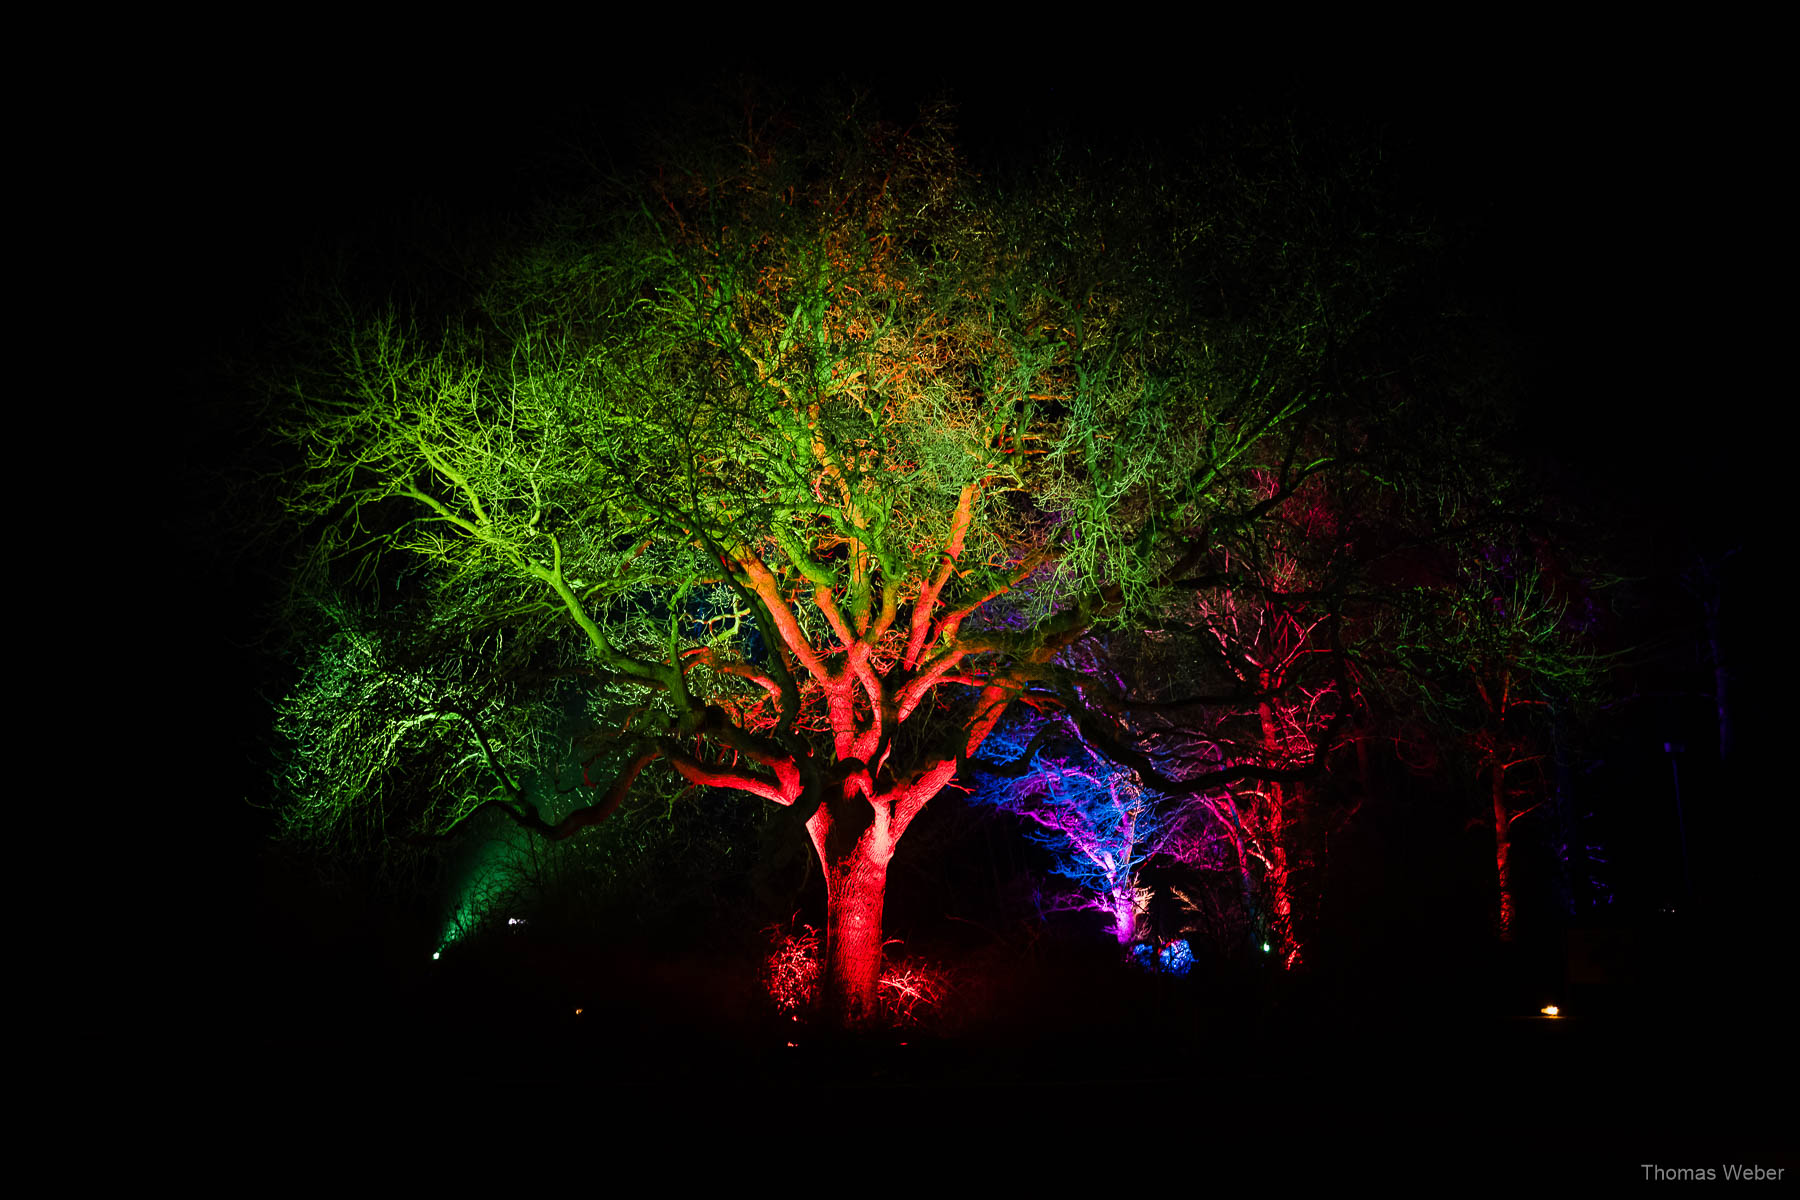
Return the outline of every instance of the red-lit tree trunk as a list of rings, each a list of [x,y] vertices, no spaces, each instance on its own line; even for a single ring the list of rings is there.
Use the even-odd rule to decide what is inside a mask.
[[[865,1023],[876,1013],[883,952],[883,914],[888,863],[893,851],[892,839],[882,827],[886,822],[867,823],[859,832],[849,826],[854,817],[845,811],[858,804],[869,806],[860,796],[838,797],[836,803],[821,804],[807,825],[825,877],[827,904],[821,1000],[829,1019],[851,1027]]]
[[[1485,683],[1478,686],[1494,727],[1480,736],[1479,744],[1486,758],[1489,771],[1496,848],[1495,852],[1498,905],[1496,928],[1501,942],[1513,940],[1516,907],[1510,872],[1511,826],[1520,814],[1514,812],[1509,801],[1506,778],[1509,768],[1534,758],[1516,745],[1506,722],[1512,709],[1526,704],[1513,696],[1513,672],[1504,669],[1491,692]]]
[[[1271,926],[1277,940],[1283,963],[1290,967],[1298,960],[1298,945],[1294,937],[1293,904],[1285,845],[1286,805],[1290,797],[1297,798],[1298,788],[1286,788],[1281,782],[1271,782],[1266,788],[1268,842],[1266,872],[1271,891]],[[1273,755],[1284,749],[1281,735],[1270,703],[1266,700],[1259,706],[1265,752]],[[1264,670],[1261,683],[1266,693],[1280,681],[1272,672]]]
[[[905,827],[955,773],[955,759],[936,763],[885,792],[874,792],[864,774],[836,786],[817,806],[805,825],[822,868],[827,890],[826,932],[821,977],[821,1005],[830,1022],[849,1028],[869,1023],[878,1013],[883,956],[883,915],[888,866]]]
[[[1492,798],[1496,840],[1496,861],[1499,903],[1497,925],[1501,941],[1511,941],[1513,936],[1514,901],[1509,868],[1511,844],[1510,828],[1513,817],[1507,799],[1505,784],[1506,766],[1496,759],[1492,767]]]

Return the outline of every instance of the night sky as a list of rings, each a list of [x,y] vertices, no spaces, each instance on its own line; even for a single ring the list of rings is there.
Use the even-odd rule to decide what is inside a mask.
[[[1451,62],[1409,69],[1372,61],[1325,74],[1232,67],[1129,63],[1102,70],[1059,70],[1029,54],[994,67],[856,68],[884,109],[897,113],[944,88],[958,101],[965,148],[978,168],[1001,169],[1057,136],[1108,150],[1174,137],[1218,110],[1375,130],[1408,194],[1449,238],[1440,274],[1446,300],[1477,312],[1511,345],[1523,384],[1522,449],[1544,481],[1594,513],[1630,586],[1620,629],[1649,646],[1631,675],[1642,694],[1617,736],[1620,787],[1643,787],[1645,805],[1668,804],[1661,741],[1707,742],[1696,617],[1681,572],[1735,550],[1726,572],[1727,642],[1735,648],[1741,762],[1728,773],[1698,772],[1685,800],[1703,903],[1700,971],[1763,1010],[1771,955],[1787,955],[1789,897],[1776,847],[1786,845],[1792,781],[1766,772],[1759,695],[1762,659],[1784,639],[1767,631],[1775,554],[1773,479],[1784,473],[1787,387],[1764,380],[1759,364],[1776,311],[1742,282],[1777,242],[1752,94],[1672,86],[1653,66],[1608,67],[1609,56],[1572,50],[1510,59],[1503,68]],[[179,831],[195,901],[232,912],[223,927],[174,931],[149,968],[190,976],[219,1004],[246,986],[218,956],[263,962],[266,931],[300,926],[261,849],[264,816],[243,800],[265,785],[266,694],[283,675],[251,646],[278,572],[266,555],[241,547],[217,470],[247,461],[254,419],[218,361],[258,355],[292,278],[323,245],[347,246],[370,278],[421,225],[514,210],[563,177],[571,145],[605,157],[667,100],[724,70],[680,77],[645,61],[548,86],[531,70],[484,71],[473,63],[397,70],[383,57],[348,55],[332,64],[248,63],[171,77],[131,147],[147,202],[148,277],[171,287],[146,303],[181,315],[160,338],[173,400],[147,417],[142,435],[177,461],[187,499],[161,519],[159,536],[179,548],[157,650],[162,677],[204,681],[206,695],[168,722],[197,783],[191,803],[204,828]],[[1769,1031],[1733,1047],[1791,1075],[1792,1038]],[[1636,834],[1666,883],[1669,848],[1659,819],[1644,818]],[[1690,1148],[1768,1154],[1767,1131],[1739,1146],[1714,1126]],[[1663,1044],[1687,1060],[1713,1053],[1711,1041],[1665,1024]],[[1671,1105],[1685,1113],[1708,1076],[1697,1067],[1679,1078]],[[1604,1145],[1622,1163],[1648,1152],[1621,1125]],[[1567,1103],[1568,1080],[1556,1080],[1557,1100],[1518,1085],[1519,1103]],[[201,1043],[225,1020],[202,1000]],[[277,969],[246,968],[268,987],[292,978]],[[1321,1095],[1349,1093],[1320,1066]],[[1272,1090],[1305,1092],[1305,1078]],[[1658,1131],[1679,1141],[1680,1120]]]

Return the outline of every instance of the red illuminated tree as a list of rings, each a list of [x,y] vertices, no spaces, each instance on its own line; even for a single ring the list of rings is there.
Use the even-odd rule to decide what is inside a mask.
[[[1215,531],[1214,545],[1124,661],[1093,668],[1079,686],[1083,727],[1116,758],[1186,836],[1164,856],[1192,868],[1228,870],[1233,876],[1253,943],[1291,967],[1301,960],[1292,865],[1308,787],[1324,773],[1357,714],[1351,656],[1344,644],[1346,630],[1357,628],[1356,562],[1325,483],[1327,475],[1356,469],[1349,460],[1320,453],[1302,470],[1291,456],[1284,468],[1248,471],[1241,482],[1260,517],[1253,527]]]
[[[1329,620],[1341,631],[1343,596],[1311,589],[1331,575],[1330,550],[1342,543],[1338,520],[1316,485],[1295,497],[1239,566],[1247,586],[1221,588],[1196,597],[1201,627],[1215,640],[1254,702],[1236,719],[1235,743],[1286,773],[1270,779],[1238,781],[1207,802],[1229,831],[1246,902],[1267,936],[1264,944],[1290,969],[1302,958],[1290,857],[1297,849],[1295,834],[1305,806],[1306,787],[1322,770],[1353,709],[1353,683],[1325,629]],[[1260,866],[1261,890],[1252,885],[1251,859]],[[1308,563],[1323,548],[1327,561]],[[1267,906],[1263,921],[1255,909]],[[1218,734],[1231,737],[1228,724]]]
[[[1481,784],[1484,813],[1479,822],[1492,830],[1494,846],[1494,927],[1502,941],[1514,940],[1519,912],[1517,861],[1518,826],[1550,802],[1553,711],[1560,705],[1566,714],[1595,700],[1604,681],[1604,660],[1589,643],[1556,581],[1567,572],[1545,545],[1520,536],[1469,548],[1457,561],[1452,578],[1435,587],[1419,587],[1407,603],[1395,607],[1388,632],[1395,660],[1415,701],[1422,737],[1437,739]]]
[[[1167,611],[1201,569],[1231,573],[1217,547],[1244,544],[1338,456],[1311,417],[1329,391],[1329,365],[1388,293],[1392,271],[1375,265],[1393,244],[1319,219],[1333,211],[1290,143],[1270,142],[1188,178],[1094,179],[1068,167],[1003,198],[966,176],[936,115],[905,129],[853,119],[815,126],[749,125],[667,156],[653,177],[556,210],[525,249],[495,265],[468,311],[440,328],[395,315],[341,310],[325,317],[287,395],[290,435],[305,457],[285,492],[290,511],[317,533],[313,587],[382,579],[432,627],[485,631],[523,660],[505,667],[463,652],[456,669],[481,702],[420,698],[434,736],[460,741],[455,780],[368,818],[399,835],[442,836],[491,806],[553,840],[598,823],[659,776],[798,809],[826,882],[824,993],[838,1018],[856,1024],[873,1010],[889,863],[908,828],[1018,704],[1059,710],[1149,772],[1170,760],[1128,746],[1130,701],[1073,648],[1098,627]],[[1279,633],[1262,661],[1220,608],[1206,626],[1239,697],[1263,696],[1257,747],[1218,740],[1210,764],[1156,777],[1191,795],[1250,779],[1277,788],[1307,772],[1345,705],[1308,693]],[[578,692],[581,791],[561,799],[531,783],[555,774],[517,699],[550,677]],[[368,779],[322,771],[292,799],[298,825],[320,828],[369,805]],[[1295,614],[1297,636],[1332,641],[1317,619]]]

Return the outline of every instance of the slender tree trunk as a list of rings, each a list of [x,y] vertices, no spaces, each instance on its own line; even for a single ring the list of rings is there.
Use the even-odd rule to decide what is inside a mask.
[[[1501,941],[1512,941],[1513,935],[1514,899],[1511,887],[1509,860],[1511,846],[1510,831],[1511,815],[1506,800],[1504,767],[1497,761],[1492,766],[1492,798],[1496,837],[1496,861],[1499,895],[1498,930]]]
[[[1261,940],[1259,929],[1261,922],[1255,882],[1250,868],[1246,834],[1243,828],[1241,816],[1234,800],[1228,797],[1226,801],[1231,818],[1226,827],[1234,853],[1244,909],[1248,922],[1253,946],[1260,946]]]
[[[1115,886],[1107,898],[1108,911],[1111,916],[1115,939],[1122,946],[1129,946],[1137,940],[1137,905],[1136,888],[1128,881],[1125,885]]]
[[[1297,961],[1297,944],[1294,937],[1293,900],[1290,888],[1286,849],[1285,808],[1291,794],[1280,782],[1273,782],[1267,786],[1269,879],[1271,887],[1272,924],[1284,964],[1290,967]],[[1279,751],[1279,735],[1270,704],[1266,700],[1260,707],[1265,752],[1273,756]],[[1276,681],[1265,671],[1261,677],[1264,690],[1270,689]]]

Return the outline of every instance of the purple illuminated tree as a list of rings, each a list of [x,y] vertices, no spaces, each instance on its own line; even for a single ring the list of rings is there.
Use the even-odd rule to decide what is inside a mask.
[[[1053,855],[1053,872],[1071,882],[1072,890],[1052,906],[1057,909],[1102,912],[1112,935],[1121,946],[1129,946],[1145,936],[1140,922],[1150,906],[1151,892],[1140,880],[1139,868],[1156,855],[1184,861],[1196,857],[1203,836],[1201,814],[1145,788],[1132,771],[1112,763],[1093,749],[1066,717],[1054,716],[1023,720],[990,736],[986,754],[1018,775],[989,774],[971,799],[1016,814],[1030,823],[1029,835]]]
[[[987,778],[976,797],[1027,818],[1057,858],[1056,873],[1077,882],[1078,907],[1103,910],[1118,941],[1136,941],[1149,895],[1137,869],[1151,858],[1231,874],[1253,944],[1291,967],[1301,960],[1290,853],[1297,851],[1308,783],[1323,772],[1355,709],[1348,657],[1336,640],[1350,602],[1341,530],[1317,473],[1254,470],[1243,485],[1267,509],[1254,530],[1217,549],[1137,639],[1088,637],[1059,656],[1058,665],[1079,669],[1078,697],[1055,716],[1031,715],[990,738],[988,757],[1004,754],[1008,773]]]

